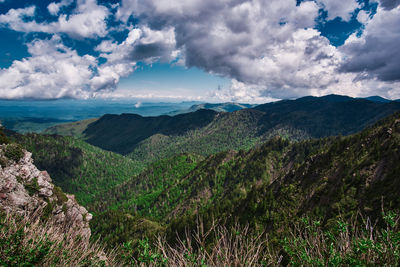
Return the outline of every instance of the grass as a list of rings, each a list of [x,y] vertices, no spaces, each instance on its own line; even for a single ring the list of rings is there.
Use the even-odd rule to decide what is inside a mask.
[[[0,266],[116,266],[120,265],[116,259],[116,255],[112,253],[106,253],[101,246],[97,243],[88,244],[79,238],[73,238],[61,233],[61,231],[49,222],[43,224],[43,222],[26,216],[22,217],[11,214],[6,215],[2,214],[0,218]]]
[[[382,226],[372,223],[368,217],[361,221],[359,217],[349,221],[336,220],[336,226],[330,229],[324,229],[319,221],[303,218],[300,222],[293,224],[289,230],[288,235],[275,245],[266,234],[260,233],[256,234],[249,226],[241,226],[237,224],[231,228],[213,223],[209,230],[205,231],[201,220],[197,220],[197,227],[195,231],[186,231],[184,238],[177,238],[175,245],[170,245],[163,237],[159,237],[155,242],[151,243],[146,239],[140,241],[137,251],[132,251],[128,243],[123,248],[125,259],[133,265],[140,266],[289,266],[398,266],[400,259],[400,240],[399,217],[395,212],[382,213]]]

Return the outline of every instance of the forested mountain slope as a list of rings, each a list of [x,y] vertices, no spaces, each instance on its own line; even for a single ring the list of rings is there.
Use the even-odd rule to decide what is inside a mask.
[[[170,238],[174,238],[176,232],[184,234],[187,227],[194,229],[200,216],[203,220],[207,229],[215,219],[229,228],[237,222],[243,225],[250,224],[252,229],[265,230],[278,239],[286,234],[285,229],[305,216],[314,218],[327,227],[331,226],[340,218],[347,220],[359,212],[372,219],[380,216],[382,206],[388,210],[398,210],[400,205],[397,193],[400,188],[400,114],[398,113],[359,133],[345,137],[335,137],[292,143],[287,140],[276,137],[249,151],[230,151],[218,153],[199,161],[193,160],[192,156],[184,155],[157,163],[118,188],[103,195],[101,202],[104,209],[108,200],[115,204],[111,206],[115,211],[103,213],[100,218],[94,219],[93,223],[96,234],[101,234],[104,229],[98,226],[118,215],[123,217],[127,214],[146,218],[154,223],[165,226]]]
[[[380,216],[383,207],[387,210],[399,210],[400,204],[397,192],[400,188],[400,114],[398,113],[355,135],[344,137],[340,137],[316,143],[309,142],[290,145],[285,149],[285,144],[278,140],[279,147],[278,151],[283,151],[283,157],[273,156],[278,164],[269,164],[265,167],[259,168],[260,172],[250,173],[246,172],[246,168],[239,168],[242,157],[234,159],[232,172],[223,177],[225,192],[222,197],[197,212],[188,212],[170,225],[170,229],[174,231],[187,227],[187,223],[193,220],[200,214],[206,222],[214,218],[226,218],[227,225],[233,225],[237,220],[241,223],[248,223],[256,229],[265,229],[274,234],[279,236],[281,231],[295,221],[307,215],[318,219],[323,224],[329,226],[334,224],[339,217],[348,219],[360,212],[372,219]],[[244,166],[267,162],[274,150],[260,153],[259,161],[247,161]],[[276,178],[262,179],[268,175],[273,167],[278,170]],[[237,178],[237,182],[229,182]],[[254,166],[251,170],[257,170]]]
[[[52,135],[29,134],[23,135],[10,133],[14,141],[19,143],[26,149],[32,152],[32,156],[37,167],[42,170],[47,170],[53,179],[54,183],[59,186],[67,193],[75,194],[77,199],[80,204],[87,206],[91,204],[97,195],[129,179],[142,171],[144,165],[140,163],[112,152],[106,151],[75,138]]]
[[[83,132],[82,137],[91,144],[101,148],[123,154],[128,154],[135,159],[141,158],[145,163],[182,153],[195,153],[203,155],[208,155],[230,149],[238,150],[252,147],[276,135],[293,140],[302,140],[339,135],[346,135],[358,132],[382,118],[400,110],[400,103],[395,101],[387,102],[359,99],[343,96],[329,95],[322,97],[305,97],[294,100],[286,100],[260,105],[253,108],[242,109],[233,112],[219,113],[209,110],[200,110],[190,113],[174,116],[142,117],[134,114],[106,115],[93,123],[89,124]],[[65,128],[52,127],[51,132],[56,133],[75,132],[82,133],[82,129],[74,130],[67,127],[76,127],[72,124]]]
[[[139,115],[132,114],[112,115],[104,115],[98,120],[88,126],[84,132],[87,142],[100,147],[104,149],[124,154],[131,152],[134,146],[141,141],[155,134],[176,135],[182,134],[188,131],[203,127],[209,124],[218,113],[210,110],[200,110],[195,112],[173,116],[143,117]]]

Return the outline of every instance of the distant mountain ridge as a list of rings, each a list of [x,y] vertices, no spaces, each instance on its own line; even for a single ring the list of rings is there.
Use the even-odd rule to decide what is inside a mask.
[[[194,112],[201,109],[208,109],[213,110],[217,112],[231,112],[243,109],[250,108],[257,106],[256,104],[244,104],[232,102],[227,102],[225,103],[208,103],[196,104],[187,109],[174,111],[172,112],[167,113],[166,115],[170,115],[172,116],[185,113]]]
[[[105,149],[123,154],[127,154],[132,151],[133,147],[141,141],[154,135],[159,133],[167,135],[176,135],[183,134],[188,131],[203,127],[209,124],[217,114],[215,111],[202,109],[195,112],[172,116],[144,117],[135,114],[105,115],[96,121],[90,124],[83,132],[86,137],[86,141],[91,144]]]
[[[366,97],[365,99],[376,102],[383,102],[388,103],[386,102],[391,102],[391,100],[378,96],[369,96],[371,97]],[[396,101],[395,99],[394,101]]]
[[[193,153],[205,156],[222,151],[232,149],[248,149],[276,135],[293,140],[300,140],[338,135],[347,135],[358,132],[382,118],[400,110],[400,103],[393,101],[387,102],[353,98],[347,96],[329,95],[321,97],[304,97],[294,100],[285,100],[263,104],[250,108],[243,105],[229,103],[221,104],[205,104],[193,107],[209,107],[230,109],[243,108],[232,112],[217,112],[213,110],[202,109],[192,112],[173,116],[143,117],[135,114],[105,115],[89,125],[85,128],[80,125],[79,131],[73,123],[65,128],[53,127],[46,132],[54,134],[63,134],[67,132],[77,133],[76,136],[81,136],[89,143],[104,149],[126,155],[138,160],[149,162],[181,153]]]

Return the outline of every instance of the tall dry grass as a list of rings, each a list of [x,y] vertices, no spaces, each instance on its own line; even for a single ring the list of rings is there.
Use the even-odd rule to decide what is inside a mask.
[[[116,260],[116,256],[115,251],[106,253],[103,247],[98,243],[88,243],[82,240],[79,236],[75,238],[71,238],[67,235],[62,233],[61,229],[48,222],[44,223],[39,219],[33,219],[27,216],[23,217],[10,214],[0,216],[0,266],[116,266],[120,265]]]
[[[382,214],[382,222],[373,224],[367,217],[362,220],[355,218],[348,222],[338,219],[331,228],[322,227],[319,221],[304,218],[293,225],[281,239],[279,243],[272,246],[266,234],[254,234],[248,226],[242,227],[238,225],[230,229],[215,224],[206,232],[200,219],[198,222],[197,229],[191,232],[187,231],[183,239],[177,239],[177,244],[171,246],[161,237],[152,245],[147,242],[142,242],[138,256],[132,259],[133,265],[144,266],[288,266],[400,266],[400,234],[399,223],[400,217],[392,212]]]

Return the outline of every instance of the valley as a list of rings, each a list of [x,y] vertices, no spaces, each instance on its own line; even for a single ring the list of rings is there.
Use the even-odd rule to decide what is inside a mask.
[[[275,251],[284,249],[282,241],[293,233],[294,227],[305,220],[318,221],[318,231],[333,231],[339,222],[363,223],[362,218],[376,221],[380,226],[386,223],[381,212],[398,212],[399,200],[397,196],[400,153],[400,126],[399,103],[391,102],[387,103],[336,96],[318,98],[307,97],[292,101],[283,101],[230,112],[219,112],[203,109],[173,116],[147,117],[132,114],[106,115],[96,120],[58,125],[47,130],[48,134],[22,134],[6,131],[10,139],[30,151],[37,167],[48,172],[56,185],[69,194],[74,194],[78,202],[94,214],[90,224],[93,240],[99,239],[110,249],[129,243],[133,250],[140,249],[145,239],[152,247],[158,236],[163,236],[168,244],[179,247],[179,240],[198,230],[199,222],[204,232],[239,227],[248,227],[247,239],[262,233],[268,234],[268,249]],[[202,246],[209,247],[216,244],[216,239],[210,237],[203,240]],[[293,260],[292,256],[285,253],[284,260]]]

